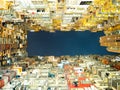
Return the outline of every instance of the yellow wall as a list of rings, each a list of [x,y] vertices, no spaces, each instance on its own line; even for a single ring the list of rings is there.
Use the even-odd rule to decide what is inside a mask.
[[[0,10],[4,10],[8,9],[8,7],[14,2],[7,2],[7,0],[0,0]]]

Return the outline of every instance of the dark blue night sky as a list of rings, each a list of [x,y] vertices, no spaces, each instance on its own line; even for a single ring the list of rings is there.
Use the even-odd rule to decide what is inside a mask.
[[[100,36],[104,36],[104,33],[102,32],[93,33],[89,31],[79,32],[72,31],[68,32],[64,32],[56,31],[55,33],[51,33],[43,31],[39,31],[41,32],[28,32],[28,47],[27,49],[29,56],[38,56],[36,55],[45,56],[47,55],[48,56],[52,55],[56,56],[67,55],[72,55],[70,56],[77,55],[83,55],[94,54],[107,55],[113,54],[115,53],[111,53],[107,52],[105,47],[101,47],[99,43],[99,38]]]

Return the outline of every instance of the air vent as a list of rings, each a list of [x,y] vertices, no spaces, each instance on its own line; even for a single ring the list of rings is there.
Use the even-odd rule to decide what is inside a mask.
[[[81,0],[80,5],[89,5],[93,2],[91,1],[82,1]]]

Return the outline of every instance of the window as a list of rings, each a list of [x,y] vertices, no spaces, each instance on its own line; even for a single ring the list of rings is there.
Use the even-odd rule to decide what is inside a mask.
[[[89,5],[93,2],[91,1],[82,1],[81,0],[80,5]]]

